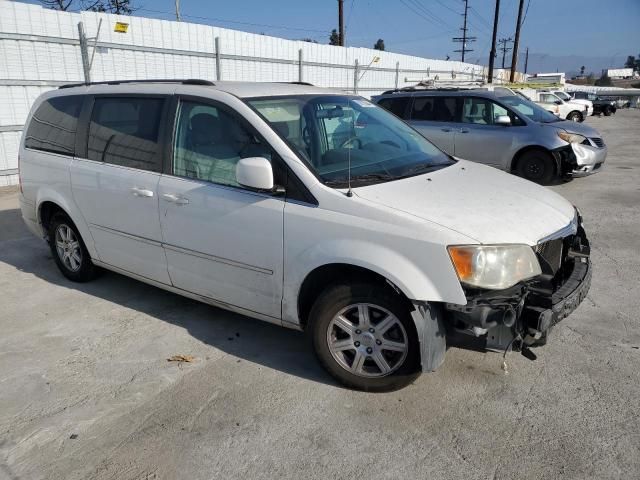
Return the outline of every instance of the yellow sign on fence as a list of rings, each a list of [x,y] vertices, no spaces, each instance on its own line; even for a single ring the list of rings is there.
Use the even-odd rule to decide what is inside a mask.
[[[114,32],[123,33],[127,33],[129,24],[127,23],[121,22],[117,22],[115,23]]]

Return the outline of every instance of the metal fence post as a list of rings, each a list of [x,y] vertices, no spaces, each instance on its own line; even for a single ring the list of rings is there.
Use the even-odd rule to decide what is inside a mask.
[[[303,71],[303,50],[299,48],[298,63],[299,63],[298,80],[300,82],[304,82]]]
[[[354,94],[358,94],[359,71],[359,63],[357,59],[355,60],[354,69],[354,79],[353,84],[354,90]]]
[[[220,81],[222,79],[221,62],[220,41],[219,37],[215,37],[215,53],[216,75],[216,80]]]
[[[82,63],[85,83],[91,83],[90,66],[88,50],[88,44],[82,21],[77,24],[78,29],[80,46]]]
[[[399,60],[397,63],[396,61],[395,79],[395,87],[396,91],[398,89],[399,81]]]

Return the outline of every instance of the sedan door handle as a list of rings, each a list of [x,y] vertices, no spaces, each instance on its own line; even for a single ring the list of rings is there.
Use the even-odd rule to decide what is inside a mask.
[[[153,191],[136,187],[132,187],[131,190],[132,194],[137,197],[153,197],[154,195]]]
[[[174,203],[178,205],[185,205],[189,203],[189,200],[185,197],[179,195],[173,194],[163,194],[162,196],[163,200]]]
[[[458,131],[461,133],[469,133],[469,130],[465,128],[462,128]]]
[[[440,129],[444,132],[451,132],[451,128],[442,128]]]

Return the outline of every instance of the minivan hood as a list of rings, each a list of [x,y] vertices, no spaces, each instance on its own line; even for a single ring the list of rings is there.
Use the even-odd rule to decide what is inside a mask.
[[[541,239],[565,227],[573,220],[575,213],[574,207],[563,197],[544,187],[494,168],[460,159],[456,164],[428,174],[353,189],[354,193],[363,199],[411,214],[424,220],[438,224],[485,244],[504,243],[522,243],[534,246]]]
[[[596,130],[588,125],[581,123],[570,121],[564,120],[559,122],[547,123],[542,125],[560,129],[564,130],[570,133],[576,133],[588,137],[601,137],[601,134]]]

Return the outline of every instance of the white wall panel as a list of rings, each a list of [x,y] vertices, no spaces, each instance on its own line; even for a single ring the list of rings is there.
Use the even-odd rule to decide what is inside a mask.
[[[49,10],[36,5],[0,0],[0,126],[23,124],[30,107],[39,94],[61,82],[81,82],[84,78],[78,38],[78,22],[82,21],[87,37],[95,37],[102,19],[99,37],[100,46],[96,49],[91,75],[93,81],[124,79],[175,78],[191,78],[216,79],[215,38],[219,38],[222,56],[221,71],[223,80],[254,81],[297,81],[299,77],[299,50],[303,56],[303,80],[321,86],[347,90],[353,90],[355,60],[359,62],[360,72],[359,93],[365,96],[375,95],[396,85],[396,63],[400,65],[398,83],[400,87],[415,83],[410,80],[430,78],[451,79],[454,70],[457,79],[477,77],[483,74],[483,67],[459,62],[429,59],[356,47],[345,48],[286,39],[191,23],[87,12],[71,13]],[[20,132],[0,132],[0,183],[18,180],[15,175],[3,175],[1,170],[17,169],[17,153]],[[116,21],[129,23],[127,34],[113,32]],[[228,55],[253,58],[224,58]],[[46,85],[33,86],[35,81]],[[379,61],[371,63],[375,56]]]

